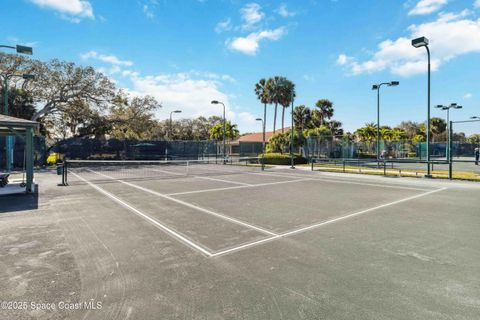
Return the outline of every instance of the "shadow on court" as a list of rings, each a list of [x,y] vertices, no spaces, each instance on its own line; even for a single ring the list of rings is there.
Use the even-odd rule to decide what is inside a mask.
[[[21,194],[2,196],[0,198],[0,213],[5,213],[21,211],[27,211],[34,210],[38,209],[38,204],[39,198],[38,200],[39,189],[38,191],[39,186],[36,186],[37,189],[36,192],[28,194]]]

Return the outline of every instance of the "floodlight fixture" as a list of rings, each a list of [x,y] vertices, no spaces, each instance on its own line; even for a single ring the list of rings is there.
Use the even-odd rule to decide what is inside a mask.
[[[429,45],[429,40],[425,37],[421,37],[419,38],[413,39],[411,42],[412,46],[416,48],[425,47]]]

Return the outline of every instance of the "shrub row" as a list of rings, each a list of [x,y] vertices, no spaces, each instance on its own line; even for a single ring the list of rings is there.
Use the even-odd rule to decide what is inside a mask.
[[[272,153],[266,153],[264,156],[264,163],[268,165],[290,165],[291,163],[291,159],[290,154]],[[307,164],[308,160],[305,158],[295,153],[294,158],[294,162],[296,165],[299,164]],[[258,157],[262,157],[261,153]]]

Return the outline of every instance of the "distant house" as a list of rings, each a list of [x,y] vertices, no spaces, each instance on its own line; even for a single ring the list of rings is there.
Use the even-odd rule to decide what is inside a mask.
[[[250,133],[242,135],[238,139],[234,140],[229,143],[230,147],[231,154],[244,156],[245,155],[253,155],[261,153],[262,148],[263,136],[263,132],[257,133]],[[268,143],[268,142],[274,134],[273,132],[265,132],[265,142]],[[275,131],[275,135],[282,132],[281,128]],[[285,128],[284,131],[287,132],[290,128]]]

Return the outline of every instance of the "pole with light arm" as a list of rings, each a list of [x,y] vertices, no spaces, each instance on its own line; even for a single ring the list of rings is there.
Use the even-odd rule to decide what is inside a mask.
[[[180,113],[183,111],[179,110],[175,110],[170,112],[169,134],[169,138],[170,138],[174,135],[172,134],[173,132],[173,125],[172,114],[175,113]]]
[[[223,159],[223,164],[226,164],[226,120],[225,109],[225,105],[223,102],[215,100],[211,101],[212,104],[222,104],[223,108],[223,155],[224,161]]]
[[[4,114],[8,116],[9,115],[8,100],[8,82],[9,78],[16,76],[21,77],[25,80],[33,79],[35,77],[31,74],[15,75],[8,75],[6,73],[3,77],[4,101]],[[6,171],[10,172],[13,164],[13,136],[6,136]],[[29,55],[33,55],[33,51],[32,47],[24,46],[20,45],[12,46],[4,45],[0,45],[0,48],[4,48],[16,50],[16,53]]]
[[[411,43],[413,47],[417,48],[424,47],[426,48],[428,60],[428,93],[427,116],[427,126],[426,139],[427,167],[427,175],[424,177],[430,178],[432,177],[431,172],[430,159],[430,135],[431,135],[430,131],[431,123],[430,125],[431,90],[431,56],[429,46],[429,40],[425,37],[421,37],[419,38],[413,39]]]
[[[378,85],[373,85],[372,90],[376,90],[377,92],[377,144],[376,142],[377,150],[377,162],[380,158],[380,138],[381,140],[380,133],[380,90],[381,86],[385,85],[390,86],[398,86],[400,82],[396,81],[390,81],[392,82],[388,82],[377,84]]]

